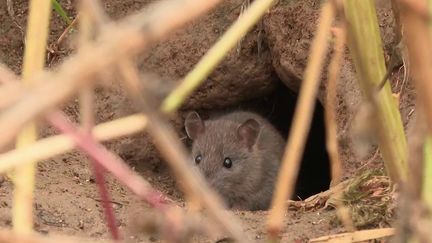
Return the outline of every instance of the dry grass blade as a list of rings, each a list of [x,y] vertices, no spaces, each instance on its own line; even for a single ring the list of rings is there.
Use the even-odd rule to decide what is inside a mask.
[[[320,79],[320,75],[325,55],[328,48],[328,39],[330,35],[330,29],[334,16],[334,7],[332,3],[328,1],[324,3],[319,19],[317,31],[313,40],[311,47],[311,52],[299,96],[295,114],[288,141],[284,155],[282,165],[280,170],[270,213],[267,225],[267,230],[270,236],[275,239],[278,235],[282,227],[283,218],[285,214],[286,206],[286,201],[292,194],[299,168],[299,164],[304,148],[307,132],[310,127],[315,101]]]
[[[420,16],[416,10],[411,6],[425,4],[421,9],[427,11],[427,1],[399,1],[401,8],[401,18],[404,28],[404,33],[403,37],[408,51],[408,57],[411,69],[412,78],[414,82],[417,96],[417,108],[420,114],[417,115],[417,124],[426,124],[426,132],[420,131],[425,138],[424,144],[421,152],[417,154],[414,152],[410,154],[413,166],[410,168],[414,175],[410,179],[408,184],[410,191],[405,194],[412,193],[416,199],[416,193],[421,192],[421,197],[425,204],[430,208],[432,204],[431,183],[430,177],[431,171],[431,153],[432,115],[432,72],[431,68],[432,63],[431,46],[432,37],[430,26],[430,22]],[[415,232],[413,234],[403,230],[403,224],[400,228],[401,235],[407,234],[402,237],[410,238],[408,239],[413,242],[417,241],[422,242],[422,232]],[[410,216],[414,213],[419,212],[418,207],[414,210],[409,207],[413,202],[417,202],[408,197],[405,207],[410,208],[404,212]],[[415,221],[420,221],[422,217],[417,217]],[[429,213],[428,219],[430,223],[431,218]],[[420,177],[425,180],[421,182]],[[430,236],[430,228],[428,233]]]
[[[23,84],[29,86],[33,84],[30,77],[43,69],[45,62],[45,49],[48,37],[51,4],[51,0],[35,0],[30,2],[29,13],[26,32],[26,40],[23,64]],[[15,185],[14,189],[12,213],[12,218],[14,230],[21,233],[28,233],[32,231],[33,227],[33,193],[35,185],[35,161],[31,161],[21,167],[16,168],[13,180]],[[24,147],[34,142],[37,138],[37,128],[35,123],[28,123],[18,136],[16,142],[16,147]]]
[[[422,177],[423,181],[422,196],[424,201],[428,208],[432,211],[432,137],[429,135],[426,139],[424,145],[423,175]]]
[[[341,181],[342,171],[342,166],[339,154],[338,147],[337,132],[336,117],[337,91],[337,82],[339,78],[341,63],[343,57],[345,46],[346,33],[345,26],[341,28],[335,28],[333,31],[335,38],[334,50],[334,54],[331,61],[330,60],[327,82],[326,111],[325,115],[326,127],[326,142],[327,150],[329,154],[331,165],[332,183],[336,184]]]
[[[9,151],[0,155],[0,174],[12,169],[16,166],[24,164],[31,160],[35,160],[39,161],[50,158],[50,157],[64,153],[75,148],[75,142],[70,136],[62,134],[64,135],[57,135],[42,139],[35,143],[26,147]],[[144,130],[147,124],[147,118],[141,114],[133,115],[97,125],[93,128],[92,133],[93,137],[98,141],[105,141],[133,134],[140,131]]]
[[[0,148],[10,142],[23,126],[38,115],[60,104],[69,98],[80,88],[90,82],[95,82],[95,78],[103,71],[109,68],[118,61],[120,57],[126,57],[137,53],[149,47],[149,45],[171,33],[175,29],[183,25],[213,7],[220,0],[210,0],[206,1],[192,0],[177,1],[173,0],[165,0],[152,4],[146,9],[115,24],[109,24],[101,34],[99,41],[85,46],[81,51],[64,62],[59,68],[58,72],[54,74],[45,72],[39,75],[35,75],[31,80],[35,81],[37,85],[28,89],[28,93],[24,96],[14,97],[16,104],[3,112],[0,122],[0,127],[4,128],[0,141]]]
[[[349,179],[339,183],[333,186],[327,190],[317,194],[311,196],[302,201],[298,201],[290,200],[288,201],[289,209],[294,209],[298,210],[300,209],[307,210],[316,209],[322,207],[326,208],[327,207],[336,207],[337,203],[335,200],[341,200],[339,195],[345,191],[348,186],[352,183],[353,179]]]
[[[346,41],[346,23],[343,22],[342,27],[333,29],[333,33],[335,38],[334,53],[329,65],[327,87],[325,118],[326,124],[326,144],[331,164],[332,185],[339,183],[342,177],[342,163],[339,154],[337,132],[336,118],[337,90],[337,82],[339,78],[341,63],[343,59]],[[345,228],[349,231],[353,231],[354,228],[348,208],[344,206],[341,200],[342,196],[342,191],[337,191],[335,196],[336,200],[334,200],[338,216]]]
[[[338,243],[343,243],[360,242],[388,237],[389,237],[395,234],[395,230],[392,228],[384,228],[380,229],[377,229],[357,231],[349,233],[345,233],[333,235],[325,236],[317,238],[312,239],[308,242]]]

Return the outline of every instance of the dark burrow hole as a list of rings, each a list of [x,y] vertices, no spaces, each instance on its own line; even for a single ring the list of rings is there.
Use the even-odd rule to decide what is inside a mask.
[[[324,109],[321,103],[317,100],[315,106],[313,118],[310,130],[304,152],[293,198],[294,200],[303,199],[326,190],[329,188],[331,178],[330,173],[330,167],[328,154],[326,148]],[[252,109],[264,116],[283,134],[287,140],[291,126],[297,100],[297,94],[292,91],[280,81],[275,92],[267,96],[252,100],[244,104],[244,109]]]
[[[304,152],[293,198],[293,200],[305,199],[310,196],[329,189],[330,179],[330,171],[329,158],[326,150],[325,137],[324,109],[320,102],[316,101],[315,109],[313,119]],[[283,135],[287,140],[297,100],[297,94],[292,91],[281,82],[279,82],[277,87],[274,92],[266,96],[250,100],[230,108],[224,109],[224,111],[237,109],[253,111],[260,114],[269,120]],[[205,115],[206,111],[200,111]],[[222,111],[215,111],[217,113]]]

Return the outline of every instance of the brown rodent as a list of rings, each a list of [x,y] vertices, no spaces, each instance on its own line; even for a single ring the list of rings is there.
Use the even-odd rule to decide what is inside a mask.
[[[270,206],[273,190],[285,144],[284,140],[275,128],[261,116],[250,112],[240,111],[235,111],[203,121],[196,111],[189,113],[185,120],[185,129],[189,138],[193,140],[192,149],[192,160],[198,167],[208,182],[225,200],[228,207],[240,210],[265,210]]]

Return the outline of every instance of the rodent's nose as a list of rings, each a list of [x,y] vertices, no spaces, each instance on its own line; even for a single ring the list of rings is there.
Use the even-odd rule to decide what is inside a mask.
[[[211,173],[210,171],[206,170],[204,170],[204,173],[203,173],[206,179],[209,180]]]

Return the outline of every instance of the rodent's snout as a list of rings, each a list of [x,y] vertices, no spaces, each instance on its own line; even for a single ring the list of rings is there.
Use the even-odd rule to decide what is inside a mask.
[[[224,187],[224,185],[223,180],[218,180],[217,178],[211,177],[206,177],[207,183],[208,181],[209,186],[215,190],[220,193],[223,191]]]

